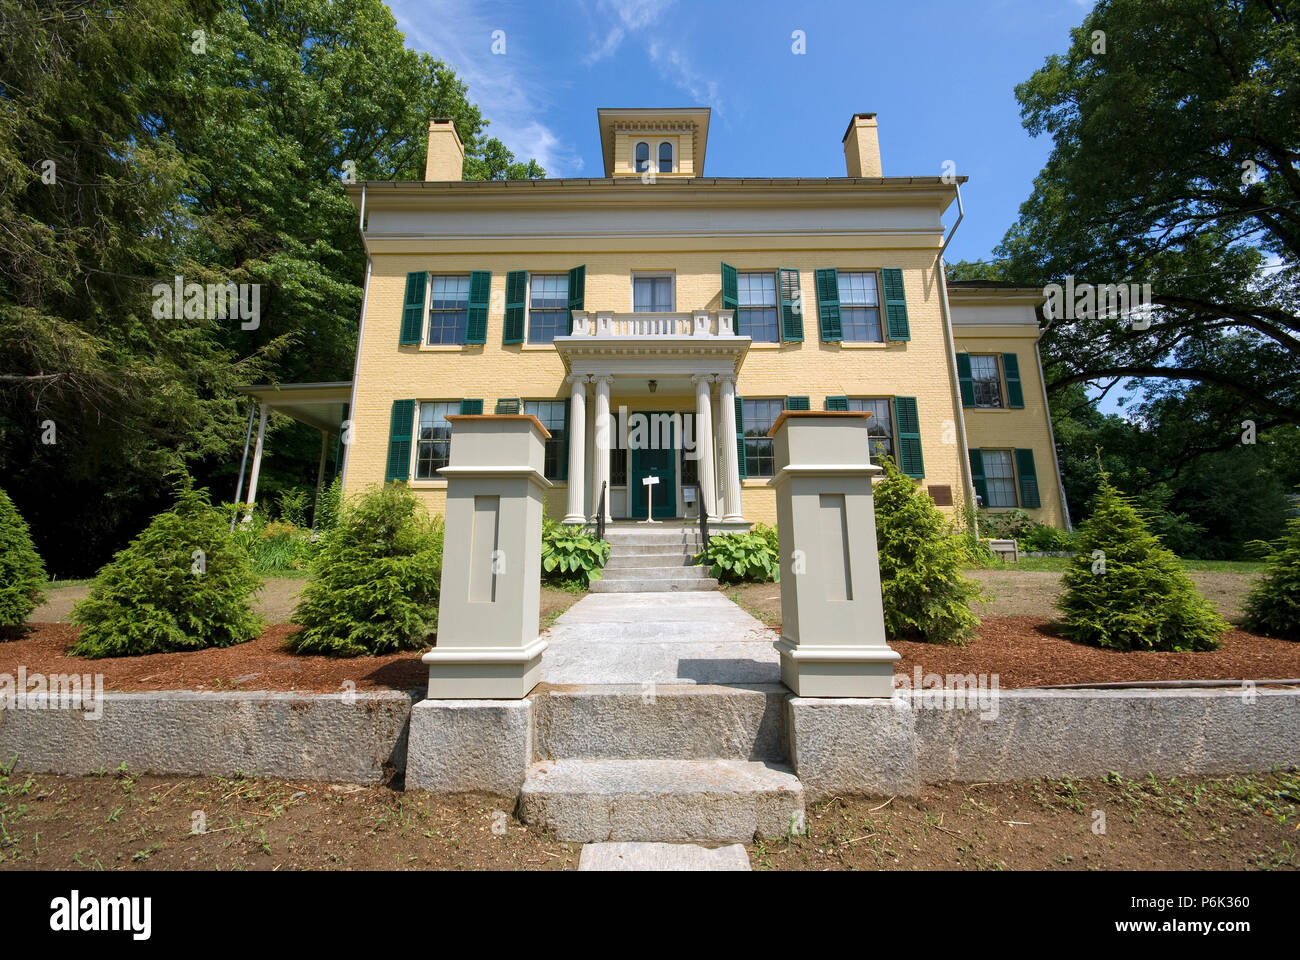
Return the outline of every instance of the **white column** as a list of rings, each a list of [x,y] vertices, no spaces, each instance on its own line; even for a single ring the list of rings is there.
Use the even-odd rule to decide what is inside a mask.
[[[260,417],[249,484],[248,496],[246,501],[251,513],[251,509],[255,504],[266,429],[269,410],[267,403],[261,403],[260,408]]]
[[[693,379],[696,389],[696,418],[695,431],[696,449],[699,456],[697,467],[704,502],[702,506],[710,519],[717,519],[714,467],[712,416],[710,385],[714,378],[713,375],[695,375]]]
[[[607,519],[611,517],[609,483],[612,436],[614,428],[610,418],[610,399],[612,376],[608,375],[593,376],[596,387],[594,451],[592,512],[594,521],[599,510],[600,500],[603,488],[605,497],[605,514]]]
[[[567,476],[567,511],[563,523],[585,524],[584,483],[584,461],[586,428],[585,415],[586,383],[588,378],[584,375],[572,375],[568,379],[571,385],[571,395],[569,415],[568,469]]]
[[[722,459],[720,465],[723,493],[723,518],[725,522],[743,522],[738,450],[736,439],[737,426],[735,412],[735,376],[721,374],[718,378],[720,395],[719,399],[723,438]]]

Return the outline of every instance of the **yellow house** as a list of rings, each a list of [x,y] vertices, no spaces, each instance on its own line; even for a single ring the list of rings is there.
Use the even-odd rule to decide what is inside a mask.
[[[944,282],[942,213],[958,198],[958,183],[938,177],[883,177],[875,114],[856,114],[842,137],[847,176],[836,178],[711,178],[704,175],[710,111],[689,108],[599,110],[604,178],[477,182],[462,181],[463,148],[451,121],[432,120],[424,182],[369,182],[350,185],[368,255],[360,336],[348,404],[350,424],[344,479],[346,493],[394,480],[406,481],[432,511],[443,511],[451,413],[534,413],[551,433],[546,452],[549,515],[580,523],[595,518],[696,517],[701,508],[720,526],[775,521],[772,444],[766,433],[784,408],[871,411],[872,454],[891,457],[945,509],[956,510],[977,495],[992,509],[1022,508],[1047,524],[1067,524],[1037,351],[1039,291]]]

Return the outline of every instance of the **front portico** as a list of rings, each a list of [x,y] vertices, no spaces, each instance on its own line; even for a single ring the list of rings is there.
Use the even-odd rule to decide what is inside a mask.
[[[604,493],[606,519],[646,519],[642,478],[661,476],[653,494],[656,519],[704,514],[714,523],[744,524],[736,431],[736,377],[752,340],[734,333],[732,311],[696,311],[692,313],[624,313],[573,311],[573,334],[555,338],[554,344],[568,374],[570,433],[565,523],[584,523],[597,518]],[[696,483],[703,503],[692,501]]]

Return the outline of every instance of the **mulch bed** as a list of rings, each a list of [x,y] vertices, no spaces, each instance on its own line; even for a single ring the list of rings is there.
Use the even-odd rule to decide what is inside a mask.
[[[0,643],[0,672],[16,676],[19,664],[25,666],[28,672],[102,674],[106,691],[171,690],[205,690],[300,691],[335,694],[346,690],[403,690],[423,688],[427,683],[427,667],[420,661],[420,652],[406,652],[378,657],[339,658],[293,654],[284,650],[285,639],[299,628],[288,623],[268,627],[257,639],[230,647],[132,657],[93,659],[65,656],[65,652],[75,641],[79,629],[68,624],[35,623],[31,632],[11,642]],[[350,681],[355,688],[343,686]]]
[[[963,648],[897,640],[892,645],[902,656],[895,670],[912,678],[918,665],[924,674],[998,674],[1000,688],[1086,683],[1183,680],[1300,679],[1300,644],[1270,639],[1234,629],[1225,636],[1220,650],[1201,653],[1121,653],[1077,644],[1060,637],[1049,622],[1033,615],[984,618],[977,638]],[[350,681],[357,690],[410,690],[424,687],[428,672],[417,652],[346,659],[291,654],[282,648],[286,637],[297,628],[285,623],[268,628],[258,639],[229,648],[94,660],[65,656],[65,651],[75,640],[78,629],[67,624],[37,623],[30,632],[13,641],[0,643],[0,672],[16,676],[20,664],[30,673],[102,673],[106,689],[117,691],[164,690],[247,690],[342,692]]]
[[[916,665],[925,673],[951,674],[998,673],[1000,688],[1026,687],[1084,683],[1185,680],[1300,679],[1300,644],[1267,638],[1236,629],[1229,630],[1217,651],[1189,653],[1121,652],[1093,647],[1063,639],[1049,621],[1034,616],[1006,616],[984,618],[977,637],[964,647],[902,641],[890,642],[902,657],[895,670],[913,679]]]

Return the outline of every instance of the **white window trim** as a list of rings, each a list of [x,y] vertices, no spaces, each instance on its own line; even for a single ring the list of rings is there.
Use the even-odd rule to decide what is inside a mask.
[[[567,289],[568,271],[528,271],[527,275],[528,279],[524,307],[525,311],[524,322],[524,336],[523,341],[520,345],[523,349],[542,350],[550,350],[555,348],[553,342],[539,343],[532,342],[529,337],[531,327],[532,289],[535,277],[542,276],[564,276],[566,280],[566,303],[567,301]]]
[[[672,301],[668,313],[676,313],[676,275],[675,270],[631,270],[630,299],[629,312],[635,313],[635,284],[638,279],[657,279],[666,278],[671,281],[672,295]]]

